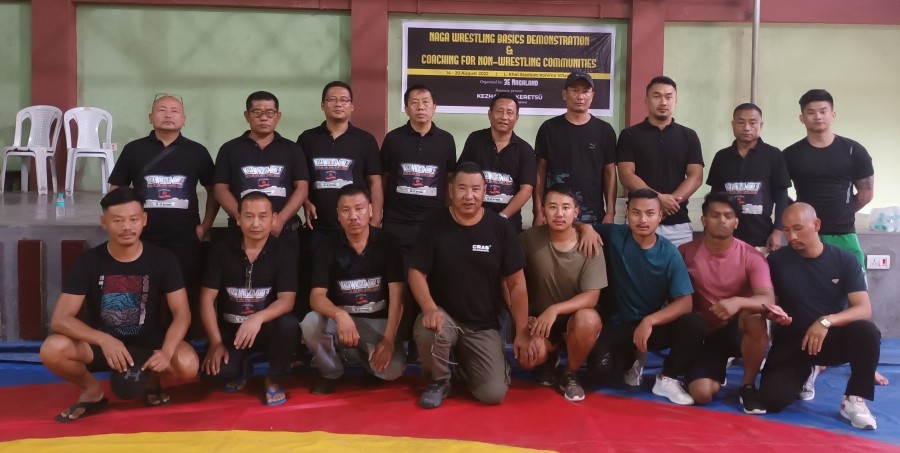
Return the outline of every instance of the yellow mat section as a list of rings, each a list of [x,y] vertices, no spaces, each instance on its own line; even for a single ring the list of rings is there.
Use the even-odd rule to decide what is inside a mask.
[[[409,452],[477,452],[504,453],[542,451],[537,450],[469,441],[364,435],[335,434],[320,431],[303,433],[242,431],[226,431],[176,432],[95,435],[91,436],[42,439],[29,439],[0,443],[0,451],[5,453],[20,452],[26,453],[43,452],[93,452],[162,453],[171,452],[186,453],[217,452],[246,452],[250,451],[267,452]]]

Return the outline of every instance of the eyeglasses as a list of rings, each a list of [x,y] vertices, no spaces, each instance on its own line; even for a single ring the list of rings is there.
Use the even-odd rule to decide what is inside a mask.
[[[351,103],[352,99],[348,97],[328,97],[323,101],[327,104],[334,105],[339,104],[346,105]]]
[[[268,118],[274,118],[278,113],[278,111],[273,109],[265,110],[258,109],[254,109],[249,111],[252,117],[256,118],[260,118],[264,115]]]
[[[180,103],[183,105],[183,101],[181,96],[176,94],[168,93],[157,93],[154,98],[154,103],[163,98],[170,97],[175,99]]]

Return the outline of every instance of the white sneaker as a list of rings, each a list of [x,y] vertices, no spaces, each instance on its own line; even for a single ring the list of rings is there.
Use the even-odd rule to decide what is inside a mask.
[[[872,430],[877,429],[876,419],[871,414],[865,403],[864,399],[858,396],[848,395],[842,401],[840,410],[840,414],[845,418],[849,420],[852,426],[859,429]]]
[[[636,359],[631,368],[624,373],[623,380],[626,385],[634,387],[639,387],[642,381],[642,375],[643,369],[648,357],[648,353],[637,351],[636,354]]]
[[[678,380],[661,375],[658,375],[652,391],[655,395],[666,397],[672,402],[679,405],[693,405],[695,400],[684,390],[682,383]]]
[[[814,399],[816,394],[815,387],[815,381],[819,373],[819,369],[818,366],[812,366],[811,372],[801,391],[798,395],[799,400],[808,401]]]

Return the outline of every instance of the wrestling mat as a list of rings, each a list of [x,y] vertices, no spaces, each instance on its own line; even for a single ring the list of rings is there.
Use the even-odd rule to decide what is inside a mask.
[[[273,409],[261,405],[262,376],[253,377],[242,392],[233,394],[216,391],[198,381],[166,387],[173,404],[147,409],[138,401],[126,402],[111,398],[110,410],[66,425],[55,422],[52,417],[77,399],[77,389],[58,381],[38,363],[35,343],[0,344],[0,452],[111,451],[145,452],[318,451],[371,451],[494,452],[547,450],[565,452],[647,452],[735,450],[777,452],[900,451],[900,339],[883,340],[880,370],[892,383],[876,389],[876,401],[869,405],[879,422],[877,431],[856,431],[837,412],[849,370],[848,366],[828,368],[817,380],[817,398],[808,402],[798,401],[781,414],[750,416],[741,411],[736,390],[742,370],[730,367],[728,385],[708,407],[679,407],[651,394],[652,379],[661,361],[652,355],[640,389],[622,387],[597,389],[586,384],[587,398],[578,404],[566,401],[558,392],[532,384],[530,374],[517,369],[505,402],[499,406],[482,406],[461,388],[437,410],[422,410],[416,404],[423,385],[413,365],[402,379],[370,390],[361,389],[358,373],[348,375],[333,395],[317,396],[307,392],[316,374],[308,368],[285,381],[289,401]]]

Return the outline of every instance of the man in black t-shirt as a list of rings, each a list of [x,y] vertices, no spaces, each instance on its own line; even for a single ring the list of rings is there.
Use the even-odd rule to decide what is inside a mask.
[[[201,293],[201,316],[209,341],[209,346],[202,368],[204,377],[229,392],[236,392],[242,389],[250,372],[250,351],[264,348],[270,361],[264,400],[267,407],[286,403],[286,395],[281,382],[299,342],[298,319],[291,313],[297,290],[296,250],[289,247],[279,247],[273,233],[274,214],[271,200],[263,192],[249,192],[243,196],[238,207],[238,226],[242,234],[241,238],[229,237],[215,245],[205,272]]]
[[[615,147],[615,131],[608,123],[588,113],[594,94],[594,84],[591,76],[582,70],[572,72],[567,78],[562,94],[567,110],[565,114],[547,120],[539,128],[535,142],[537,161],[537,180],[533,196],[534,227],[546,223],[541,203],[546,188],[555,184],[566,184],[572,188],[576,195],[580,213],[576,220],[589,224],[612,223],[614,219],[617,187]]]
[[[482,168],[486,181],[486,192],[484,198],[484,206],[498,213],[502,217],[509,219],[518,232],[522,232],[522,222],[521,209],[531,196],[535,184],[536,166],[534,151],[532,147],[514,133],[514,128],[519,116],[519,104],[517,99],[512,93],[500,93],[492,99],[488,113],[490,128],[472,132],[467,139],[457,163],[466,162],[475,162]]]
[[[405,367],[405,352],[397,334],[402,308],[402,295],[405,287],[403,273],[402,256],[394,238],[390,233],[370,225],[373,207],[370,198],[363,187],[352,184],[339,189],[336,213],[343,230],[328,237],[317,250],[312,279],[311,306],[313,311],[306,315],[301,324],[305,343],[312,351],[320,376],[311,389],[311,394],[331,394],[344,372],[344,363],[361,363],[367,382],[378,383],[382,380],[394,380],[401,376]]]
[[[742,208],[739,227],[734,231],[734,236],[764,252],[770,252],[782,247],[783,237],[780,223],[783,212],[790,202],[786,191],[791,184],[782,153],[776,148],[763,142],[759,135],[763,125],[761,108],[751,103],[744,103],[734,108],[732,124],[735,140],[731,146],[717,152],[710,167],[706,182],[711,188],[711,192],[726,192],[737,200]],[[775,215],[774,222],[772,218],[773,210]]]
[[[296,139],[305,154],[310,175],[309,197],[304,204],[306,227],[313,232],[310,239],[312,248],[327,236],[342,228],[332,207],[337,203],[339,189],[350,184],[356,184],[365,188],[371,193],[373,208],[372,224],[376,226],[381,224],[383,201],[382,173],[377,142],[371,134],[354,126],[349,120],[353,111],[353,94],[350,85],[341,81],[333,81],[326,85],[322,93],[321,107],[326,119],[320,126],[305,131]]]
[[[664,216],[657,232],[677,246],[693,240],[693,233],[687,208],[689,199],[703,182],[703,159],[700,142],[696,132],[675,122],[673,115],[677,102],[676,84],[670,77],[659,76],[652,79],[646,88],[646,103],[649,114],[644,121],[623,130],[620,135],[617,146],[617,168],[622,185],[629,191],[648,188],[658,193]]]
[[[177,262],[171,252],[139,239],[148,218],[143,208],[143,200],[133,189],[120,187],[109,192],[101,201],[101,225],[109,234],[109,241],[82,254],[69,272],[51,319],[50,327],[53,332],[42,344],[40,353],[42,361],[50,371],[81,389],[78,401],[69,408],[56,416],[57,422],[68,422],[100,412],[109,406],[101,385],[91,371],[114,370],[113,377],[121,382],[147,382],[142,391],[145,405],[156,406],[168,403],[170,398],[160,388],[159,375],[180,379],[190,379],[197,375],[198,363],[197,353],[183,339],[190,324],[190,310]],[[164,301],[173,315],[172,321],[166,328],[160,318]],[[82,306],[86,306],[87,322],[78,318]]]
[[[847,250],[855,255],[860,265],[864,269],[864,257],[855,232],[855,214],[874,198],[874,170],[872,159],[865,148],[857,142],[835,134],[832,129],[832,123],[835,117],[833,97],[825,90],[813,89],[804,94],[799,101],[801,111],[800,120],[806,128],[807,136],[784,150],[784,156],[790,176],[796,186],[797,200],[810,204],[819,215],[822,225],[820,235],[823,241]]]
[[[862,270],[852,255],[847,251],[823,242],[819,236],[821,221],[809,204],[797,202],[785,211],[783,221],[785,235],[790,245],[770,254],[768,258],[777,301],[789,318],[783,313],[775,313],[772,344],[760,380],[760,397],[769,412],[779,412],[795,401],[814,365],[829,365],[850,364],[850,375],[839,412],[856,428],[875,430],[877,425],[864,400],[874,400],[874,375],[880,354],[880,332],[871,319],[871,306]]]
[[[487,404],[500,404],[504,398],[509,384],[509,366],[503,352],[504,347],[499,331],[499,316],[504,307],[500,280],[506,281],[510,296],[511,310],[516,332],[514,346],[514,355],[532,363],[538,352],[532,342],[527,323],[528,299],[523,269],[525,264],[524,257],[513,227],[497,214],[482,207],[485,183],[482,171],[477,164],[467,162],[459,165],[450,185],[450,207],[434,211],[425,221],[410,257],[408,281],[413,294],[422,310],[414,325],[414,337],[422,365],[422,372],[428,384],[418,403],[422,408],[437,408],[450,393],[450,379],[451,349],[474,397]]]
[[[296,233],[301,223],[297,214],[307,197],[309,174],[302,151],[296,143],[282,137],[275,129],[281,117],[277,98],[271,93],[260,91],[251,94],[247,100],[244,115],[250,129],[242,135],[222,145],[216,159],[214,178],[216,199],[229,216],[229,227],[237,233],[238,202],[243,196],[252,191],[261,191],[270,197],[275,215],[273,219],[272,234],[280,239],[283,232],[292,232],[283,236],[288,245],[297,248],[298,240]]]
[[[397,236],[405,256],[410,251],[423,220],[432,210],[446,206],[446,196],[447,184],[455,170],[456,152],[454,136],[439,128],[433,121],[436,105],[431,89],[422,85],[415,85],[408,88],[404,96],[405,109],[409,120],[406,124],[387,133],[382,144],[381,159],[385,185],[385,200],[383,227]]]
[[[200,243],[211,228],[219,209],[213,193],[213,162],[207,149],[202,145],[183,136],[181,130],[186,120],[183,103],[179,97],[169,94],[161,94],[154,100],[149,117],[153,129],[148,136],[133,141],[125,145],[108,179],[111,191],[120,186],[132,186],[144,197],[148,223],[141,236],[142,241],[150,242],[167,249],[175,255],[179,263],[197,328],[198,314],[199,268]],[[207,195],[203,219],[200,219],[197,192],[198,183],[206,189]]]

